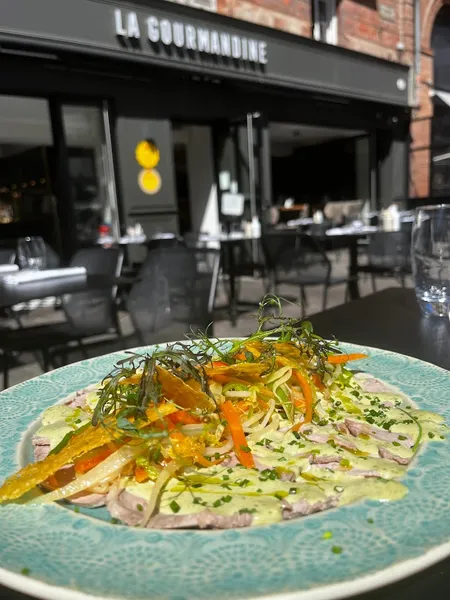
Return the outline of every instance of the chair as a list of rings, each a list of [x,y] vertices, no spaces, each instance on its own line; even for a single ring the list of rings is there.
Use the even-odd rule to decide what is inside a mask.
[[[358,271],[371,274],[373,292],[376,292],[376,277],[392,277],[399,278],[402,286],[405,287],[405,277],[411,273],[411,261],[410,257],[411,237],[411,228],[407,226],[398,232],[389,232],[379,231],[370,237],[367,249],[367,264],[359,266]]]
[[[16,256],[16,252],[14,249],[6,248],[0,248],[0,264],[4,265],[7,264],[14,264],[15,262]]]
[[[85,292],[64,295],[62,299],[62,308],[66,318],[65,322],[32,327],[25,327],[3,331],[0,340],[0,348],[3,352],[3,370],[4,388],[8,387],[8,380],[10,360],[13,353],[26,351],[42,353],[44,371],[48,370],[56,355],[61,355],[66,362],[68,346],[71,342],[76,342],[86,356],[86,350],[82,340],[92,336],[112,333],[121,338],[116,309],[114,280],[120,273],[124,253],[118,248],[106,249],[95,247],[81,250],[75,254],[69,266],[85,266],[88,276],[98,277],[97,282],[103,277],[105,282],[105,286],[93,287]]]
[[[348,277],[335,277],[332,273],[332,265],[326,253],[316,238],[308,234],[287,232],[265,234],[262,238],[262,245],[265,257],[269,282],[267,291],[278,294],[278,285],[283,284],[299,285],[300,292],[302,319],[305,315],[306,295],[305,288],[310,286],[324,285],[323,291],[322,310],[326,309],[329,286],[349,283]]]
[[[219,270],[220,254],[218,250],[208,249],[191,249],[180,247],[174,247],[151,251],[140,270],[137,282],[133,285],[127,300],[127,306],[139,345],[153,344],[183,339],[189,332],[201,329],[205,330],[211,324]]]

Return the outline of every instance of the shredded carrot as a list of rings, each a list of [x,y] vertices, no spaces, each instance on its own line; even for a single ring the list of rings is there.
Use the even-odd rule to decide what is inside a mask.
[[[325,389],[323,382],[320,377],[317,373],[313,373],[311,376],[313,383],[315,386],[317,388],[322,391],[323,390]]]
[[[149,478],[148,474],[145,468],[138,466],[136,466],[134,472],[135,480],[139,483],[146,482]]]
[[[357,353],[353,354],[328,355],[327,362],[331,364],[340,364],[355,360],[359,360],[369,357],[365,354],[361,353]]]
[[[95,467],[113,453],[116,449],[109,446],[107,447],[99,448],[83,457],[75,462],[75,470],[77,474],[83,474]]]
[[[187,411],[180,410],[173,413],[166,418],[174,425],[179,424],[185,425],[186,424],[198,424],[199,420],[194,417]]]
[[[213,361],[212,363],[212,367],[214,368],[221,367],[225,367],[229,366],[226,362],[222,361]]]
[[[208,459],[200,455],[196,455],[194,458],[195,462],[199,464],[204,467],[210,467],[220,463],[225,459],[225,456],[213,461],[211,461]]]
[[[305,402],[305,412],[304,423],[308,423],[312,421],[313,411],[313,395],[310,383],[305,375],[298,370],[294,370],[293,373],[300,385],[301,386]]]
[[[249,468],[254,468],[255,465],[253,455],[248,449],[247,441],[245,435],[240,419],[238,411],[236,410],[231,401],[227,400],[221,406],[221,411],[228,424],[228,425],[233,441],[235,453],[238,459],[243,466]]]

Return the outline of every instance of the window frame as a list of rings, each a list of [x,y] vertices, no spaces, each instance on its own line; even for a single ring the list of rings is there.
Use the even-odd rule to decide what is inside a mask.
[[[337,45],[338,41],[338,30],[337,7],[337,0],[313,0],[312,6],[313,8],[313,19],[312,28],[313,38],[318,41],[332,45]],[[319,2],[326,2],[327,20],[327,25],[325,39],[322,39],[321,34],[320,23],[318,19],[319,11]]]

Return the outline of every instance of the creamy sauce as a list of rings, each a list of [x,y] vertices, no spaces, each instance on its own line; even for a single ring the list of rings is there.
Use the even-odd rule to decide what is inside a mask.
[[[207,510],[223,515],[232,515],[244,512],[252,514],[252,525],[275,523],[283,519],[283,511],[295,511],[297,504],[321,510],[331,505],[341,506],[365,499],[384,501],[400,500],[407,492],[407,488],[399,481],[406,473],[409,464],[398,464],[413,460],[416,450],[422,442],[443,440],[447,429],[440,416],[430,412],[418,410],[408,398],[398,391],[366,392],[359,386],[364,384],[364,378],[353,378],[343,387],[334,386],[330,399],[326,399],[319,393],[314,415],[321,421],[303,426],[299,433],[292,433],[290,421],[280,419],[279,429],[259,437],[255,434],[248,438],[248,444],[259,469],[246,469],[239,465],[232,467],[222,465],[194,470],[170,481],[161,495],[159,509],[162,514],[189,515]],[[42,426],[35,435],[48,438],[52,449],[70,432],[88,422],[99,398],[95,390],[87,395],[87,410],[60,405],[47,409],[42,416]],[[125,477],[120,481],[127,491],[144,500],[149,500],[154,482],[138,483],[132,477]],[[347,420],[352,422],[354,436],[349,428],[341,429]],[[359,435],[355,427],[364,429]]]
[[[92,418],[91,415],[79,408],[75,408],[64,405],[56,405],[45,410],[41,418],[42,426],[36,432],[36,436],[49,439],[51,449],[57,446],[66,435],[89,422]]]
[[[411,461],[420,442],[443,439],[446,427],[441,416],[416,409],[410,399],[397,392],[364,392],[354,377],[348,386],[333,393],[331,401],[320,396],[315,411],[322,422],[305,425],[297,435],[290,431],[291,423],[281,419],[279,430],[247,442],[260,469],[245,469],[239,465],[231,468],[220,465],[187,473],[183,477],[171,480],[161,497],[159,511],[164,514],[186,515],[208,510],[225,515],[233,515],[242,511],[252,513],[253,525],[268,524],[283,520],[283,509],[290,505],[294,511],[297,503],[305,501],[309,507],[330,501],[339,506],[365,499],[384,501],[400,500],[408,491],[400,481],[409,466],[381,456],[384,451],[400,460]],[[123,483],[128,491],[145,500],[150,497],[153,482],[138,484],[129,478]],[[337,429],[336,424],[344,424],[346,419],[369,430],[370,434],[352,435],[350,431],[343,433]]]

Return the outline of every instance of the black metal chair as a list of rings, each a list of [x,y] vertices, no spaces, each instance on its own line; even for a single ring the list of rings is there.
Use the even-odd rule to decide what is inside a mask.
[[[299,285],[301,305],[302,319],[305,315],[306,296],[305,287],[323,285],[322,310],[325,310],[327,304],[328,292],[330,286],[349,283],[348,277],[338,277],[332,275],[332,265],[326,253],[317,239],[309,234],[293,232],[266,233],[262,238],[262,245],[265,257],[268,276],[268,282],[267,291],[278,294],[278,286],[282,284]]]
[[[139,346],[183,339],[191,332],[200,329],[205,330],[211,324],[219,271],[220,255],[219,250],[203,249],[191,249],[180,247],[174,247],[151,251],[140,271],[136,282],[133,286],[127,300],[127,306]]]
[[[16,252],[14,249],[8,248],[0,248],[0,265],[14,264],[15,262],[16,256]]]
[[[371,275],[372,285],[373,291],[376,292],[376,281],[377,277],[393,277],[399,279],[403,287],[405,287],[405,278],[412,273],[410,253],[411,243],[411,228],[407,226],[396,232],[388,232],[378,231],[370,237],[366,252],[367,258],[367,264],[358,266],[358,272],[367,273]]]
[[[115,302],[116,288],[113,281],[120,273],[123,257],[122,251],[117,248],[106,249],[95,247],[81,250],[75,254],[69,266],[84,266],[89,277],[104,278],[104,286],[94,286],[85,292],[67,295],[62,297],[62,308],[66,318],[66,322],[14,329],[3,330],[0,339],[0,348],[3,352],[3,368],[4,388],[8,387],[8,378],[11,358],[14,353],[28,352],[38,352],[42,354],[44,371],[48,370],[51,364],[55,364],[55,356],[61,356],[66,362],[69,345],[75,341],[86,357],[86,349],[82,340],[96,335],[109,334],[121,337]]]

